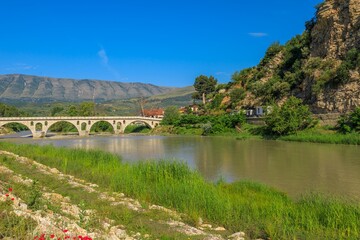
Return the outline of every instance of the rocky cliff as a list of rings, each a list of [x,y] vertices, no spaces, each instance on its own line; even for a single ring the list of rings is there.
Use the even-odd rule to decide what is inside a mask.
[[[348,51],[353,48],[360,48],[360,0],[328,0],[319,5],[316,18],[316,23],[311,32],[312,41],[311,44],[311,57],[331,58],[338,59],[343,58]]]
[[[319,6],[317,13],[317,20],[315,25],[311,32],[312,41],[311,42],[311,57],[319,57],[327,60],[332,59],[337,60],[339,65],[345,58],[347,53],[352,49],[360,50],[360,0],[328,0]],[[312,106],[313,111],[321,113],[334,112],[344,113],[360,106],[360,89],[359,62],[357,67],[350,70],[349,81],[334,88],[328,87],[318,94]]]
[[[94,99],[100,101],[138,97],[144,97],[167,93],[175,88],[161,87],[150,84],[138,83],[127,83],[93,80],[79,80],[59,78],[54,78],[33,76],[17,74],[11,74],[7,75],[0,75],[0,101],[21,101],[42,102],[65,101],[81,101]]]

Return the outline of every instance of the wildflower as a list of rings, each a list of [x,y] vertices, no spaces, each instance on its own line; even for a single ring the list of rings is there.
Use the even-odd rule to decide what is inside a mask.
[[[56,235],[52,234],[51,233],[50,238],[54,238],[55,236]]]
[[[65,233],[69,231],[66,229],[63,230],[64,234]]]
[[[5,194],[6,197],[9,197],[9,194]]]
[[[11,191],[14,189],[10,188],[8,190],[9,192],[13,192]]]
[[[14,201],[14,198],[11,198],[12,201]]]

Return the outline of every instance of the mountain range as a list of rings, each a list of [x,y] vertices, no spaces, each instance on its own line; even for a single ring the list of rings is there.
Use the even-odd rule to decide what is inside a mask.
[[[78,80],[66,78],[57,78],[34,76],[19,74],[8,74],[6,75],[0,75],[0,101],[9,103],[14,102],[35,102],[39,103],[50,102],[77,102],[89,100],[104,101],[155,96],[153,95],[166,94],[180,89],[178,88],[156,86],[151,84],[139,83],[126,83],[110,81],[92,80],[86,79]]]

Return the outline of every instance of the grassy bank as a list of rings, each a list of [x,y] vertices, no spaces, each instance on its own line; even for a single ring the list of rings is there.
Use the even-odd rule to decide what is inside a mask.
[[[189,216],[188,221],[197,224],[199,217],[222,226],[233,232],[244,231],[253,239],[258,237],[276,239],[358,239],[360,235],[360,207],[359,203],[314,194],[306,196],[299,200],[295,201],[283,194],[265,186],[248,182],[239,182],[231,184],[220,182],[216,184],[208,183],[197,173],[190,170],[185,164],[164,162],[154,163],[140,163],[133,165],[121,163],[121,159],[114,155],[98,151],[75,150],[50,146],[18,145],[1,142],[0,149],[10,151],[33,159],[41,163],[58,169],[63,172],[97,184],[112,191],[120,191],[130,196],[149,202],[173,208],[185,213]]]
[[[360,134],[354,133],[348,134],[344,134],[333,132],[331,132],[326,134],[320,133],[316,131],[305,131],[295,134],[287,136],[283,136],[278,138],[280,140],[288,141],[307,142],[320,143],[339,144],[360,145]]]

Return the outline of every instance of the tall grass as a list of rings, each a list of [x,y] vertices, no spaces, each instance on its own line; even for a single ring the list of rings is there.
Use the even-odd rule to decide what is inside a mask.
[[[62,171],[98,184],[111,190],[123,192],[139,199],[173,208],[185,213],[189,216],[189,221],[196,223],[199,217],[225,227],[232,231],[246,231],[250,238],[293,239],[360,239],[360,203],[313,194],[304,197],[296,202],[285,195],[275,190],[259,184],[248,182],[239,182],[231,184],[220,182],[214,184],[206,182],[198,173],[190,170],[185,164],[162,161],[158,162],[143,162],[132,165],[122,163],[118,156],[98,151],[91,151],[57,148],[50,146],[18,145],[1,142],[0,148],[31,158],[46,165],[57,168]]]
[[[327,134],[323,134],[315,132],[308,131],[304,131],[293,135],[285,136],[280,137],[279,140],[291,141],[306,142],[322,143],[339,144],[343,144],[360,145],[360,134],[356,133],[346,134],[337,133]]]

